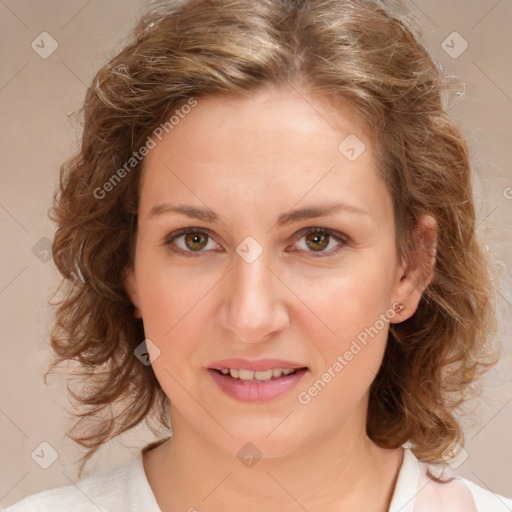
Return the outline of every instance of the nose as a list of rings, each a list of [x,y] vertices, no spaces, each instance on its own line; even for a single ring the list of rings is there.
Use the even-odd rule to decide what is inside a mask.
[[[233,340],[249,343],[259,343],[269,340],[289,324],[289,316],[285,302],[287,289],[271,268],[269,259],[264,251],[256,260],[249,263],[236,254],[233,268],[226,278],[225,299],[223,306],[223,327],[230,333]]]

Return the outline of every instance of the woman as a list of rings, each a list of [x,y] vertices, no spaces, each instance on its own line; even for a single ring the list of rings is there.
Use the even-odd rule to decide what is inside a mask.
[[[32,495],[7,510],[211,511],[226,510],[488,511],[511,510],[512,502],[448,472],[449,453],[463,444],[463,432],[455,414],[475,390],[476,379],[494,363],[487,346],[495,328],[488,269],[476,236],[467,143],[441,103],[442,75],[408,26],[375,1],[189,0],[154,3],[135,29],[133,41],[97,73],[85,99],[83,143],[80,152],[64,165],[52,215],[58,226],[54,242],[54,261],[68,283],[52,337],[56,363],[79,360],[87,386],[73,396],[88,412],[80,418],[71,437],[88,449],[81,468],[102,444],[154,414],[163,428],[172,420],[172,435],[148,446],[130,463],[86,478],[79,484]]]

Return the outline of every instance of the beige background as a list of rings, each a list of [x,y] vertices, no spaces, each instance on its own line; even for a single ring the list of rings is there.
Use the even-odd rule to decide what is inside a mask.
[[[0,256],[1,381],[0,392],[0,506],[8,505],[33,492],[77,481],[76,462],[78,451],[71,441],[64,437],[68,420],[63,407],[67,405],[64,382],[55,377],[50,378],[50,386],[44,387],[41,376],[49,359],[48,338],[50,315],[46,300],[57,281],[57,274],[45,250],[54,230],[46,214],[57,180],[59,164],[76,148],[78,128],[67,115],[79,107],[88,84],[99,67],[122,41],[135,19],[141,2],[136,0],[47,0],[0,0],[0,46],[2,53],[0,72],[0,106],[2,114],[0,212],[1,251]],[[478,201],[479,229],[502,272],[500,283],[500,335],[503,342],[503,354],[500,364],[487,379],[484,395],[475,405],[474,426],[468,430],[466,450],[469,455],[457,472],[484,487],[512,498],[512,423],[511,254],[512,181],[510,148],[512,127],[512,92],[510,63],[512,4],[509,0],[416,0],[410,4],[422,27],[425,40],[434,57],[446,71],[459,77],[465,84],[465,96],[454,92],[449,99],[452,113],[461,123],[470,141],[478,177],[476,188]],[[90,471],[113,466],[128,459],[153,436],[143,428],[105,446],[89,467]],[[46,59],[41,58],[30,45],[44,30],[58,42],[58,49]],[[455,59],[442,48],[442,42],[456,30],[470,46]],[[46,458],[52,450],[41,442],[48,442],[58,454],[58,459],[46,470],[35,462],[42,447]],[[446,40],[453,53],[462,48],[463,41],[455,35]]]

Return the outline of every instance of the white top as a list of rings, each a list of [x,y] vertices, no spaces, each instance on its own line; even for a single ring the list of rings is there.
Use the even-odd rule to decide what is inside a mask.
[[[133,460],[109,470],[99,472],[82,479],[76,484],[48,490],[31,495],[1,512],[99,512],[161,512],[145,474],[141,450]],[[512,512],[512,501],[483,488],[463,478],[457,476],[448,483],[440,484],[433,481],[427,476],[428,464],[419,461],[409,449],[405,447],[403,461],[398,477],[389,512]],[[430,465],[431,474],[439,475],[439,467]]]

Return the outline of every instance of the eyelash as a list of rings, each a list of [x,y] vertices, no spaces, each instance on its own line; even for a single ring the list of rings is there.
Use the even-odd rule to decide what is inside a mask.
[[[337,254],[348,242],[347,238],[340,233],[326,228],[312,227],[314,228],[306,228],[300,231],[295,238],[295,243],[299,240],[311,234],[315,234],[326,235],[336,240],[340,245],[326,252],[320,250],[316,255],[314,251],[304,251],[312,253],[312,257],[317,258],[327,257]],[[206,251],[185,251],[176,247],[172,248],[171,246],[172,242],[181,236],[188,234],[202,234],[206,235],[210,241],[214,239],[209,235],[208,230],[196,228],[182,228],[172,233],[165,239],[164,244],[173,252],[186,257],[198,257],[193,254],[195,253],[199,254]],[[286,251],[290,253],[295,251]]]

